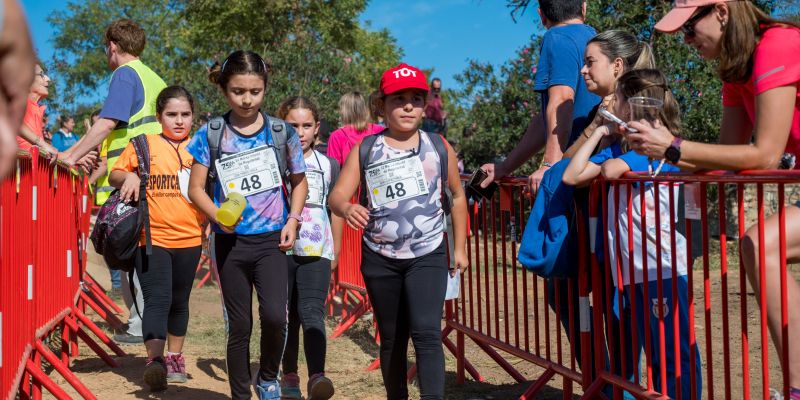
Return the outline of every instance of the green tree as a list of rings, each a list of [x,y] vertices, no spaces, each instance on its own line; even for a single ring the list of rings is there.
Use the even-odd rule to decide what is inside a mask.
[[[518,143],[532,115],[538,112],[538,97],[533,88],[541,38],[535,37],[530,44],[520,49],[511,60],[496,68],[489,63],[470,61],[469,66],[460,74],[455,77],[461,88],[449,92],[450,117],[453,121],[453,128],[449,136],[460,137],[461,150],[464,155],[468,169],[473,169],[484,163],[494,161],[495,156],[506,154]],[[520,173],[532,172],[539,159],[537,157],[519,170]]]
[[[105,60],[102,36],[106,26],[115,19],[123,17],[137,21],[147,31],[147,46],[141,58],[170,84],[183,84],[197,97],[200,111],[221,112],[228,108],[218,89],[207,81],[207,70],[215,62],[222,62],[227,55],[237,49],[253,50],[261,54],[270,66],[271,73],[265,105],[266,111],[274,111],[284,98],[294,95],[307,95],[318,101],[324,118],[334,122],[337,118],[337,103],[340,95],[349,90],[369,91],[377,86],[381,71],[397,63],[402,52],[386,30],[371,32],[361,26],[357,18],[367,4],[365,0],[326,1],[322,0],[293,1],[287,0],[230,1],[190,0],[90,0],[68,3],[66,12],[53,13],[48,20],[54,27],[55,56],[51,64],[58,83],[57,108],[70,108],[70,99],[94,95],[110,76]]]

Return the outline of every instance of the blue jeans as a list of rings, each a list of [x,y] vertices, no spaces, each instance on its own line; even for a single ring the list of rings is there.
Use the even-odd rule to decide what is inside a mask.
[[[119,270],[110,270],[111,283],[112,289],[117,289],[121,288],[121,271]]]

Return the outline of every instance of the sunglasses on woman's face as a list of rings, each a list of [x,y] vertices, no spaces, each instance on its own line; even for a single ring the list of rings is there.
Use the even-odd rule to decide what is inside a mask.
[[[702,9],[693,16],[685,23],[680,28],[684,35],[688,37],[696,37],[695,25],[702,19],[708,15],[714,7],[710,6]]]

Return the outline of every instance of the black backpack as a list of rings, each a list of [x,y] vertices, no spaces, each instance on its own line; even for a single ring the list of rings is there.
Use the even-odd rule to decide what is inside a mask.
[[[208,124],[207,137],[208,141],[210,158],[208,175],[206,183],[206,191],[212,200],[214,197],[214,186],[217,175],[215,162],[220,156],[220,149],[223,137],[224,128],[226,123],[224,116],[219,116],[211,119]],[[288,138],[287,133],[288,129],[285,121],[270,116],[265,113],[262,113],[264,119],[269,126],[269,130],[276,152],[278,164],[284,179],[284,191],[285,187],[286,179],[289,176],[286,158],[286,149]]]
[[[446,216],[449,216],[452,208],[452,197],[448,185],[448,154],[444,139],[441,135],[428,133],[420,130],[419,133],[427,135],[439,157],[440,161],[440,175],[442,182],[442,207]],[[366,182],[364,172],[372,148],[379,135],[383,135],[387,130],[386,129],[376,134],[367,136],[362,139],[359,149],[359,158],[361,174],[361,189],[359,195],[359,204],[365,207],[368,205],[367,197]]]
[[[142,229],[145,229],[146,247],[146,255],[152,255],[152,246],[150,234],[149,211],[146,199],[146,189],[150,174],[150,163],[149,146],[145,135],[138,135],[131,140],[139,162],[138,172],[141,182],[138,201],[129,204],[122,201],[118,189],[114,190],[99,212],[90,238],[97,253],[102,255],[109,269],[131,272],[135,269],[134,265],[135,255],[139,245]]]

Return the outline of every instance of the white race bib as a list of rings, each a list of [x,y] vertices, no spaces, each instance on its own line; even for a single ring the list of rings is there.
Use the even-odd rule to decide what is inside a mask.
[[[401,200],[429,194],[421,159],[417,155],[386,161],[370,167],[365,170],[365,178],[373,206],[378,207]]]
[[[318,206],[322,206],[325,204],[324,181],[324,176],[322,171],[307,169],[306,172],[306,176],[308,183],[308,194],[306,204]]]
[[[282,186],[280,169],[275,152],[268,145],[255,148],[220,158],[216,162],[216,168],[219,180],[226,196],[231,192],[237,192],[247,197]]]
[[[177,172],[179,184],[180,189],[181,193],[188,203],[192,203],[188,195],[189,182],[190,178],[191,170],[187,168],[183,168]]]

